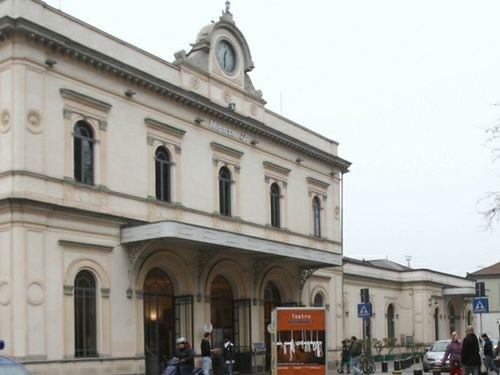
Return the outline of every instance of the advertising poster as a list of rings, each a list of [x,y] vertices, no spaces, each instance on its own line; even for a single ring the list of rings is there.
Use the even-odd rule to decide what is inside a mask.
[[[326,369],[325,359],[326,341],[325,318],[325,309],[321,308],[278,308],[273,311],[273,317],[274,331],[272,336],[273,340],[273,345],[272,352],[273,374],[284,375],[326,375]]]

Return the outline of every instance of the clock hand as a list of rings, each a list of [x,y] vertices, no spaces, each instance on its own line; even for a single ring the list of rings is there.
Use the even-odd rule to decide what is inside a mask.
[[[224,52],[224,60],[223,58],[224,63],[224,67],[227,68],[226,59],[227,54],[227,50],[225,51]]]

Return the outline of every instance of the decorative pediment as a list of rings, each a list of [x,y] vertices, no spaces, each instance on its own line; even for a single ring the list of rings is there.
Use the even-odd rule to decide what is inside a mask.
[[[325,191],[327,190],[330,185],[330,184],[319,180],[311,177],[308,177],[307,179],[307,183]]]
[[[216,142],[211,142],[210,145],[212,149],[213,150],[217,152],[228,156],[235,159],[239,159],[243,156],[244,152],[234,149]]]
[[[186,132],[186,131],[159,121],[155,120],[151,118],[145,118],[144,120],[146,125],[151,128],[167,133],[172,136],[179,138],[183,137]]]
[[[93,98],[89,96],[70,89],[60,89],[60,93],[64,99],[79,103],[93,108],[99,110],[103,112],[108,112],[112,107],[112,105],[101,100]]]

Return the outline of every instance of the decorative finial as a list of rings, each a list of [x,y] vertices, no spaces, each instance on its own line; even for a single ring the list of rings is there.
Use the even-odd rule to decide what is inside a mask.
[[[228,0],[226,0],[225,5],[225,10],[222,11],[222,14],[220,18],[221,21],[229,22],[234,24],[233,16],[231,12],[230,11],[230,1]]]

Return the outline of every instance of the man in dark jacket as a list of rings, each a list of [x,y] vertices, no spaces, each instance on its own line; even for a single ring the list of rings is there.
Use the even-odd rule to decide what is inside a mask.
[[[461,357],[461,362],[463,366],[464,375],[479,375],[479,369],[481,365],[479,342],[478,337],[474,333],[473,327],[469,325],[466,329],[466,335],[462,342]]]
[[[203,360],[203,374],[205,375],[209,375],[210,370],[212,361],[211,358],[212,351],[211,348],[210,340],[211,336],[210,332],[206,332],[203,339],[201,341],[201,353]]]
[[[495,364],[493,360],[494,359],[493,346],[492,341],[491,341],[486,333],[483,333],[481,337],[483,338],[483,346],[484,362],[485,366],[488,371],[490,370],[494,371],[499,375],[499,370],[500,370]]]
[[[359,363],[362,352],[362,345],[360,341],[354,336],[351,337],[351,342],[350,353],[351,357],[350,361],[351,373],[354,375],[362,375],[362,372],[363,373],[359,367]]]

